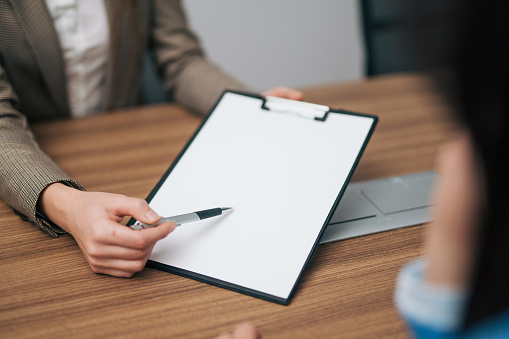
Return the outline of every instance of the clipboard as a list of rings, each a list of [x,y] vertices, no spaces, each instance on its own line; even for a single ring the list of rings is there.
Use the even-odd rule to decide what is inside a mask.
[[[372,134],[378,120],[376,116],[340,110],[331,110],[325,106],[226,90],[183,150],[146,199],[151,207],[163,217],[218,207],[233,207],[234,211],[227,215],[183,225],[155,245],[147,266],[284,305],[289,304],[298,282],[310,261],[323,233],[345,190],[353,172]]]

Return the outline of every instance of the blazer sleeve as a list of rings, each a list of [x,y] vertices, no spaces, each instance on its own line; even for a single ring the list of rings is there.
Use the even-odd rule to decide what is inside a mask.
[[[66,232],[37,212],[36,208],[38,197],[45,187],[56,182],[61,182],[69,186],[82,190],[84,188],[66,173],[41,150],[29,128],[26,117],[17,110],[18,98],[7,78],[5,70],[0,61],[0,197],[26,220],[30,221],[36,226],[55,237]]]
[[[247,87],[238,82],[207,60],[196,36],[191,32],[180,0],[154,0],[151,28],[153,49],[160,73],[163,77],[165,86],[173,95],[175,100],[193,110],[203,114],[208,112],[225,89],[249,91]]]

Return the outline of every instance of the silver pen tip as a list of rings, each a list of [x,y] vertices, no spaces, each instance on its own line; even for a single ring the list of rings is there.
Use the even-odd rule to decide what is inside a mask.
[[[229,207],[227,208],[221,208],[222,212],[222,215],[224,215],[232,212],[233,210],[233,208]]]

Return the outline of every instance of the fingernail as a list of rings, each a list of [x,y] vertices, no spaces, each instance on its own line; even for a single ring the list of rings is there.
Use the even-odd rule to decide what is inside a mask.
[[[145,215],[145,217],[149,220],[155,220],[160,218],[160,217],[155,211],[151,210],[149,210]]]

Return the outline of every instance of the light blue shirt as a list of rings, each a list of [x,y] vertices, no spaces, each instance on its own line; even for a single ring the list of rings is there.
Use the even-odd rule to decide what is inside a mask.
[[[477,325],[465,332],[461,332],[464,317],[469,295],[468,291],[445,285],[431,285],[424,278],[424,272],[428,263],[423,259],[418,259],[403,268],[398,278],[395,298],[398,309],[407,322],[415,338],[434,338],[438,339],[461,338],[509,338],[509,312],[505,312],[498,316],[487,320]]]

